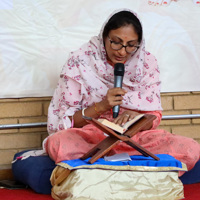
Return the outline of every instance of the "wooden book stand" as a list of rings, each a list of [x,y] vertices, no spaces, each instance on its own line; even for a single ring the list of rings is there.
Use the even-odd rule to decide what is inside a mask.
[[[138,144],[131,139],[134,135],[141,131],[147,130],[151,128],[152,127],[152,123],[156,116],[148,114],[145,114],[142,118],[135,123],[122,135],[117,133],[111,129],[105,126],[95,119],[94,118],[86,117],[85,118],[88,122],[92,124],[101,130],[109,136],[99,143],[80,158],[84,160],[91,156],[91,158],[88,163],[93,163],[100,158],[110,151],[110,150],[120,142],[122,141],[129,145],[147,157],[149,156],[155,159],[155,160],[159,160],[159,158]]]

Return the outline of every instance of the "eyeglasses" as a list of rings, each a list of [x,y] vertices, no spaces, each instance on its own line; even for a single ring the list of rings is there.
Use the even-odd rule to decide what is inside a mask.
[[[110,45],[113,50],[119,50],[123,48],[124,47],[127,53],[133,53],[137,51],[137,50],[140,46],[139,45],[135,45],[127,44],[129,45],[124,45],[118,42],[114,41],[109,38],[109,37],[108,35],[109,42],[110,40]]]

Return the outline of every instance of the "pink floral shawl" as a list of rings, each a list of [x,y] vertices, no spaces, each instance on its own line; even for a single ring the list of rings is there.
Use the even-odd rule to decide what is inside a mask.
[[[113,87],[114,83],[114,68],[107,61],[105,47],[104,49],[102,34],[106,23],[112,15],[119,11],[118,9],[109,17],[103,26],[98,36],[92,37],[90,41],[82,46],[77,51],[71,52],[67,61],[62,70],[58,84],[49,107],[48,120],[48,128],[49,134],[55,133],[59,130],[66,129],[71,127],[71,122],[68,116],[72,116],[76,111],[91,105],[95,102],[98,102],[102,100],[106,94],[108,89]],[[140,47],[136,53],[132,54],[130,59],[125,64],[125,72],[123,82],[123,88],[129,92],[125,96],[121,108],[143,111],[149,111],[162,110],[160,99],[160,85],[159,76],[160,72],[157,63],[157,61],[154,56],[145,50],[145,43],[143,37]]]

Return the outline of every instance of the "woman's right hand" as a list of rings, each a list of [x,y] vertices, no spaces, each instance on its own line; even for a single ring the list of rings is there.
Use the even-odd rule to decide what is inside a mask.
[[[108,90],[106,95],[104,99],[103,100],[99,102],[94,104],[95,105],[90,106],[86,109],[85,110],[84,115],[90,117],[95,117],[95,118],[107,111],[111,109],[114,106],[122,104],[123,96],[127,93],[124,89],[120,88],[113,88]],[[82,117],[82,110],[76,111],[73,117],[74,121],[74,127],[78,128],[82,127],[88,123]],[[72,117],[69,118],[72,120]]]
[[[107,93],[105,97],[102,101],[97,104],[99,104],[99,108],[98,110],[102,112],[105,112],[113,108],[113,107],[117,105],[121,105],[122,103],[123,97],[127,92],[127,91],[121,88],[117,87],[109,89],[108,89]]]

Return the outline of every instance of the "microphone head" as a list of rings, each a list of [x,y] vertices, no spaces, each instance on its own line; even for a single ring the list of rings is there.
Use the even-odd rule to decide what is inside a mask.
[[[122,63],[116,63],[114,66],[114,75],[117,76],[124,76],[124,64]]]

